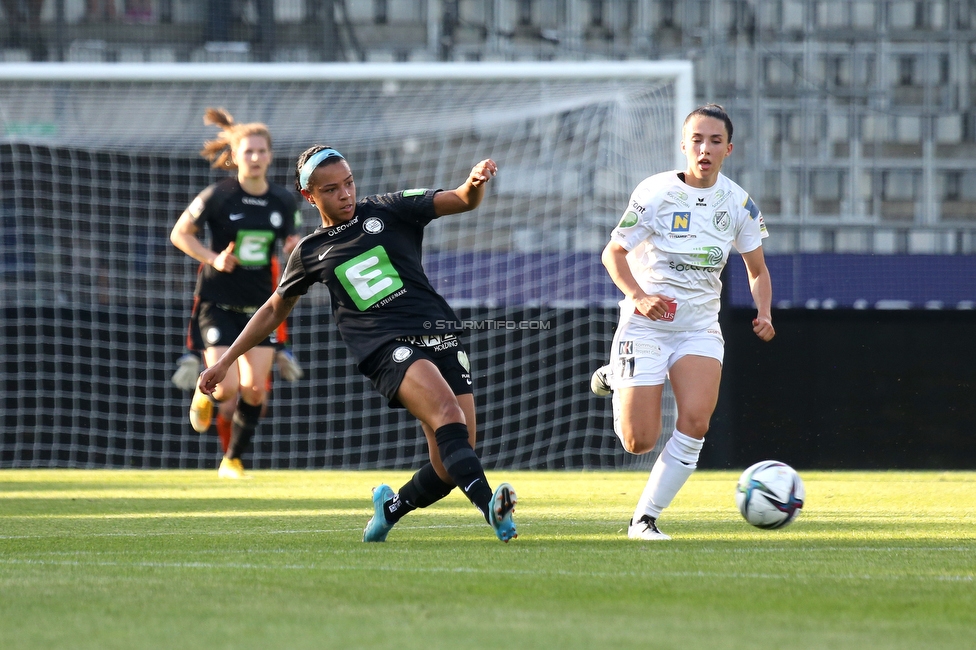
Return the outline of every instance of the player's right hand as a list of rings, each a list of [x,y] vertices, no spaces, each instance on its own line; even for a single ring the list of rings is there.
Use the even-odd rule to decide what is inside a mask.
[[[674,298],[660,294],[654,294],[635,299],[635,308],[643,315],[652,320],[661,320],[669,311],[674,312],[673,308]]]
[[[237,257],[232,254],[235,246],[235,242],[230,242],[224,250],[215,257],[212,263],[212,267],[221,272],[230,273],[235,269],[239,261]]]
[[[219,362],[205,369],[200,375],[197,385],[201,392],[212,396],[218,384],[226,375],[226,368]]]

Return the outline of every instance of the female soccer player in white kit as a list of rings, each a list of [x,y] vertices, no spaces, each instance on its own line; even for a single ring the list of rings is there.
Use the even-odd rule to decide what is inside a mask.
[[[630,539],[661,540],[671,539],[657,528],[657,520],[696,468],[706,431],[717,403],[725,344],[718,321],[721,286],[720,276],[733,246],[741,255],[747,269],[751,292],[758,311],[752,330],[765,342],[776,335],[771,320],[771,280],[763,257],[762,240],[768,235],[759,209],[743,189],[719,172],[725,159],[732,151],[732,122],[722,106],[709,104],[689,113],[683,125],[681,147],[687,158],[686,171],[669,171],[649,177],[638,185],[601,258],[616,286],[624,293],[618,325],[611,346],[609,364],[595,371],[590,387],[598,396],[612,392],[614,431],[628,452],[641,455],[653,449],[661,434],[661,402],[665,378],[670,377],[678,412],[675,430],[654,464],[627,531]]]

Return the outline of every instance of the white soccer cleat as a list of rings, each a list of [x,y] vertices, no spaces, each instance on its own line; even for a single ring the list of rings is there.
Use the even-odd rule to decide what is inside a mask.
[[[647,515],[643,515],[635,524],[632,519],[628,529],[628,538],[638,540],[653,541],[670,540],[670,537],[659,530],[656,525],[656,519]]]
[[[604,365],[599,368],[592,374],[590,382],[590,390],[596,395],[602,397],[609,395],[612,391],[609,381],[609,365]]]

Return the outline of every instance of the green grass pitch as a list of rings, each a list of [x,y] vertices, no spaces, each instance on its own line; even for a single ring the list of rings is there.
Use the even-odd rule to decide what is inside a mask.
[[[0,470],[0,648],[210,648],[684,648],[832,648],[976,648],[976,472],[802,472],[808,494],[804,512],[786,530],[766,531],[750,527],[738,516],[733,495],[737,472],[698,471],[659,522],[673,541],[649,543],[626,540],[625,526],[647,475],[633,472],[488,472],[493,483],[510,480],[519,495],[517,540],[503,545],[458,492],[428,510],[412,513],[392,531],[387,544],[362,544],[361,531],[370,514],[369,488],[382,481],[399,488],[409,472],[255,471],[250,482],[219,481],[214,471]]]

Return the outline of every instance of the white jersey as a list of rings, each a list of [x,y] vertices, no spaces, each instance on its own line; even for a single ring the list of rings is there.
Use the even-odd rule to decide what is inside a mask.
[[[657,328],[672,330],[704,330],[717,322],[720,307],[721,283],[720,276],[733,246],[739,253],[747,253],[760,247],[764,238],[768,236],[761,213],[750,197],[740,186],[720,173],[713,187],[703,189],[695,188],[683,182],[676,171],[669,171],[646,178],[635,189],[621,220],[611,234],[611,239],[628,251],[627,259],[632,273],[643,290],[649,294],[661,294],[675,298],[675,311],[662,320],[653,321]],[[620,302],[622,314],[633,312],[635,303],[627,299]]]

